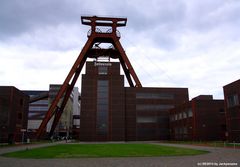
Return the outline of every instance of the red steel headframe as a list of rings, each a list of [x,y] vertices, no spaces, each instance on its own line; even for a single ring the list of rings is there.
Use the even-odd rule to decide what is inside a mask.
[[[96,58],[102,55],[107,53],[112,58],[118,58],[121,64],[127,79],[129,83],[130,87],[142,87],[142,86],[128,58],[119,40],[120,36],[119,32],[117,31],[117,27],[126,26],[127,18],[114,18],[108,17],[86,16],[82,16],[81,19],[82,24],[86,25],[91,26],[91,30],[88,33],[88,39],[74,64],[71,69],[65,80],[52,103],[41,124],[37,132],[37,139],[41,138],[45,132],[47,124],[51,118],[55,115],[49,136],[52,136],[53,133],[61,116],[65,106],[70,96],[74,86],[87,59],[88,57],[92,58]],[[109,43],[113,45],[115,49],[101,49],[97,51],[92,46],[99,43]],[[101,32],[101,29],[97,27],[111,27],[107,32]]]

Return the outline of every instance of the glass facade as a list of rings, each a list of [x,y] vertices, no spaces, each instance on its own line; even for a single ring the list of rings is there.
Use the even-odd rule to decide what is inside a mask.
[[[97,120],[96,124],[97,134],[102,135],[107,135],[108,131],[108,118],[109,108],[108,110],[109,102],[109,84],[108,80],[98,80],[97,85]]]

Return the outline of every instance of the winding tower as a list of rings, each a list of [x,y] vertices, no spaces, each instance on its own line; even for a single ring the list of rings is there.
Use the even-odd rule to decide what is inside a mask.
[[[82,24],[86,25],[91,27],[87,34],[88,39],[71,69],[61,87],[52,103],[41,124],[37,132],[37,138],[41,138],[44,134],[47,124],[51,118],[55,117],[54,118],[50,132],[49,136],[53,136],[52,135],[57,125],[73,89],[76,82],[87,59],[88,58],[93,58],[97,59],[99,58],[118,59],[121,65],[130,86],[131,87],[142,87],[141,83],[136,74],[122,46],[120,42],[120,33],[116,28],[126,26],[127,18],[98,17],[96,16],[82,16],[81,19]],[[111,47],[101,47],[107,45]]]

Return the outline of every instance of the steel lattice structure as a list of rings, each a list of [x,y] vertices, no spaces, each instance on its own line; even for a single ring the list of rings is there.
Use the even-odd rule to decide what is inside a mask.
[[[142,87],[141,83],[138,78],[124,50],[120,42],[120,34],[116,27],[121,27],[126,26],[127,18],[114,18],[108,17],[86,16],[82,16],[81,19],[82,24],[85,25],[92,26],[88,33],[88,39],[71,69],[61,87],[52,103],[41,124],[37,132],[37,138],[41,138],[45,131],[47,124],[52,117],[55,116],[53,122],[49,136],[52,135],[63,112],[65,106],[68,100],[76,82],[85,63],[88,58],[92,58],[107,57],[117,59],[119,59],[120,62],[130,86],[131,87]],[[108,48],[102,48],[98,45],[102,43],[110,44],[114,47]],[[102,31],[102,27],[110,28],[106,31]]]

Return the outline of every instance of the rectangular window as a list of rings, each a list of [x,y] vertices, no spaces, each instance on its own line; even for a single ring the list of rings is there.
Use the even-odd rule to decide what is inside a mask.
[[[187,134],[188,132],[187,131],[187,127],[183,127],[183,134]]]
[[[39,105],[48,105],[48,99],[46,100],[40,100],[32,103],[30,104]]]
[[[187,118],[187,116],[186,112],[183,112],[183,119],[186,118]]]
[[[239,102],[238,95],[236,94],[232,95],[231,95],[227,97],[227,103],[228,107],[233,107],[239,105]]]
[[[190,109],[188,109],[188,117],[192,117],[193,115],[192,110]]]
[[[141,116],[137,117],[137,123],[156,123],[157,121],[157,117],[141,117],[143,116],[139,117]]]
[[[178,115],[180,121],[182,118],[182,113],[180,113]]]
[[[20,99],[20,106],[23,106],[23,99]]]
[[[137,104],[136,106],[136,110],[139,111],[166,111],[170,109],[174,108],[174,105],[162,104],[155,105],[153,104]]]
[[[108,131],[108,121],[109,103],[109,98],[108,94],[109,92],[108,88],[109,90],[108,84],[109,86],[108,80],[98,80],[97,85],[97,117],[96,126],[97,134],[100,135],[107,135]]]
[[[178,120],[178,116],[179,115],[175,114],[175,120]]]
[[[18,119],[21,120],[22,120],[22,113],[18,113],[17,116]]]
[[[98,66],[98,74],[101,75],[107,75],[108,73],[108,67],[104,66]]]
[[[180,133],[180,129],[176,127],[174,129],[175,134],[179,134]]]
[[[29,112],[34,111],[47,111],[48,110],[48,106],[29,106]]]
[[[136,93],[136,98],[139,99],[174,99],[174,94],[166,93],[147,93],[144,92],[140,93]]]

